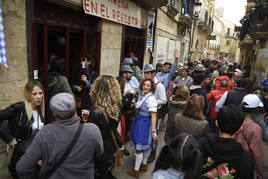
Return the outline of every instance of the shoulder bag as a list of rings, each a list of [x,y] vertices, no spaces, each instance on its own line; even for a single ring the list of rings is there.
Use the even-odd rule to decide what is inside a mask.
[[[110,131],[113,141],[116,147],[116,155],[114,163],[114,167],[121,167],[123,164],[123,158],[124,146],[123,144],[121,148],[120,149],[115,135],[115,134],[112,128],[111,127]],[[102,108],[101,110],[108,124],[110,124],[107,114]]]

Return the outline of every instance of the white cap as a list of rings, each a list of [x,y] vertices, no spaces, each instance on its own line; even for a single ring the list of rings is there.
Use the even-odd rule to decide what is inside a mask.
[[[263,104],[258,96],[254,94],[250,94],[246,95],[243,99],[242,104],[245,103],[247,103],[243,106],[247,108],[252,108],[263,107]]]

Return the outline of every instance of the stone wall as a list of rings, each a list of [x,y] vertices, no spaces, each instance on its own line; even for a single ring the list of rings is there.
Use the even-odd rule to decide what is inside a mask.
[[[170,48],[169,45],[169,41],[171,40],[175,41],[176,44],[180,44],[175,47],[176,49],[177,47],[179,51],[181,50],[180,46],[182,39],[178,37],[177,28],[177,22],[176,20],[169,17],[166,13],[166,8],[164,7],[160,8],[158,8],[157,15],[156,29],[155,33],[154,48],[154,57],[153,64],[156,64],[157,62],[157,54],[158,46],[157,48],[158,41],[158,37],[164,37],[169,39],[167,40],[169,40],[167,44],[166,57],[164,61],[168,61],[169,50]],[[182,62],[182,59],[179,61]],[[171,50],[175,50],[173,49],[171,49]]]
[[[113,76],[117,76],[119,72],[120,62],[122,36],[122,32],[123,26],[120,24],[105,20],[103,20],[102,25],[102,30],[101,51],[101,59],[100,70],[100,74],[108,74]]]
[[[0,86],[1,84],[0,93],[0,109],[4,108],[15,102],[19,101],[23,99],[23,91],[24,87],[28,80],[27,50],[26,27],[26,6],[25,0],[2,0],[2,9],[4,25],[5,34],[7,51],[8,69],[0,64]],[[6,144],[0,139],[0,178],[3,179],[7,178],[9,176],[7,168],[7,161]]]

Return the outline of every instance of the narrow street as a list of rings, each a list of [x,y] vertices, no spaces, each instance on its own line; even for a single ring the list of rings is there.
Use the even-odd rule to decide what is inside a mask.
[[[135,160],[134,154],[135,152],[134,147],[131,147],[128,142],[127,147],[127,149],[130,151],[131,155],[129,156],[124,156],[124,164],[122,167],[113,169],[113,174],[119,179],[133,178],[134,177],[130,177],[127,173],[127,171],[132,169],[134,168]],[[152,173],[154,169],[155,162],[156,160],[154,162],[148,165],[148,170],[145,174],[145,172],[140,172],[140,179],[147,179],[152,178]],[[158,140],[157,155],[158,156],[161,150],[161,148],[165,145],[164,138],[164,132],[160,132],[158,136]]]
[[[128,179],[134,178],[127,175],[127,171],[133,169],[134,167],[135,162],[134,153],[135,153],[134,148],[127,144],[127,147],[131,154],[130,156],[124,156],[124,165],[121,167],[113,169],[113,174],[119,179]],[[264,179],[267,179],[268,177],[268,142],[264,142]],[[156,159],[154,162],[148,165],[148,170],[145,174],[145,172],[140,172],[140,179],[148,179],[152,178],[152,174]],[[157,156],[158,156],[161,149],[165,144],[164,139],[164,132],[160,132],[159,136],[159,145],[157,149]]]
[[[147,164],[147,172],[137,171],[139,168],[145,170],[146,166],[140,164],[145,161],[149,153],[148,147],[157,137],[158,120],[168,117],[170,123],[168,133],[173,141],[159,163],[167,165],[168,171],[159,170],[160,179],[181,178],[182,173],[176,169],[180,167],[185,170],[184,177],[193,179],[198,178],[249,178],[268,179],[268,0],[0,0],[0,179],[50,178],[63,179],[113,178],[111,173],[119,179],[133,179],[139,175],[140,179],[151,179],[156,161],[164,145],[165,132],[159,131],[156,158],[152,164]],[[134,143],[140,144],[136,148],[141,151],[136,154],[135,148],[128,143],[124,145],[130,153],[129,157],[125,155],[123,167],[112,168],[116,148],[121,147],[120,136],[131,132]],[[221,130],[219,136],[209,135],[219,130],[214,123],[216,119]],[[193,137],[208,136],[199,145]],[[200,177],[199,165],[204,167],[204,174]],[[199,146],[204,149],[203,154],[198,153]],[[207,161],[202,161],[202,155],[206,155]],[[80,123],[92,123],[96,125],[82,125]],[[189,135],[175,136],[181,133],[193,134]],[[244,150],[250,150],[252,158]],[[119,139],[117,145],[114,135]],[[235,140],[231,139],[236,131]],[[261,142],[264,138],[264,150]]]

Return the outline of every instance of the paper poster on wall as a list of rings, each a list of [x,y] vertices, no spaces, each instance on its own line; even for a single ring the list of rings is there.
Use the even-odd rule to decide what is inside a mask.
[[[156,59],[156,63],[162,63],[166,61],[167,49],[168,41],[169,39],[165,37],[158,36],[157,44]]]
[[[261,84],[265,78],[268,78],[268,67],[267,69],[268,63],[268,48],[263,48],[265,49],[259,49],[257,56],[257,57],[254,70],[254,82],[257,84]]]
[[[169,49],[168,58],[168,62],[173,63],[174,62],[174,58],[175,46],[175,41],[173,40],[169,40]]]
[[[155,22],[155,12],[153,11],[148,11],[148,21],[147,34],[147,38],[146,53],[149,48],[152,53],[153,50],[153,45],[154,41],[153,37]]]

